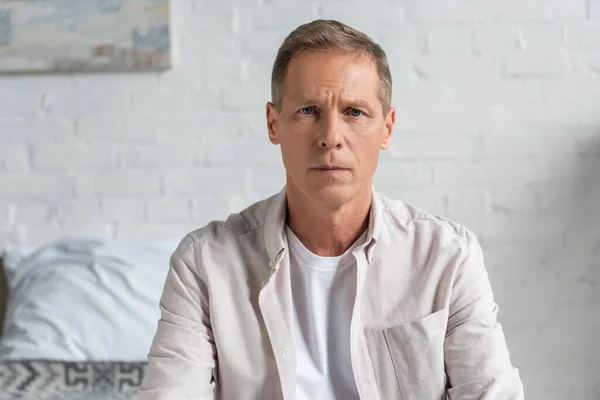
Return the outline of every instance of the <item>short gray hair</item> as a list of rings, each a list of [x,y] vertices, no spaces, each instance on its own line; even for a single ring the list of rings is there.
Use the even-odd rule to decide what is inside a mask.
[[[317,51],[337,51],[352,52],[367,55],[375,62],[380,81],[380,92],[379,97],[385,115],[390,107],[392,99],[392,79],[386,54],[382,47],[376,43],[364,33],[338,21],[320,19],[299,26],[286,37],[279,49],[273,66],[271,80],[271,91],[272,101],[277,109],[280,110],[285,88],[285,82],[288,66],[293,57],[304,52]]]

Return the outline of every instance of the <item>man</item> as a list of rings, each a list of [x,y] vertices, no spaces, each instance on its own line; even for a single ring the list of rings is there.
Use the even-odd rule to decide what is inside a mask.
[[[452,221],[430,215],[413,206],[378,195],[371,186],[380,151],[389,147],[396,111],[390,106],[392,82],[385,52],[362,33],[336,21],[319,20],[300,26],[285,39],[275,60],[272,76],[272,100],[265,109],[270,142],[280,146],[287,175],[285,188],[279,194],[259,202],[221,222],[213,222],[185,237],[173,255],[161,303],[162,315],[149,355],[149,366],[140,393],[140,399],[298,399],[430,400],[435,399],[523,399],[523,390],[518,371],[511,363],[479,245],[473,233]]]

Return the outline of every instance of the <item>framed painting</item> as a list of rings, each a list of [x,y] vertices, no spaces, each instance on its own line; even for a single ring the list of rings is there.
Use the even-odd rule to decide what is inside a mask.
[[[169,0],[0,0],[0,73],[82,72],[164,70],[171,67],[170,45]]]

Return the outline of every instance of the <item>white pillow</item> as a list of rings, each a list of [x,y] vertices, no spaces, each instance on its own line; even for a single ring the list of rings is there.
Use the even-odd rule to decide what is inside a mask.
[[[168,269],[169,259],[178,242],[172,240],[159,243],[143,243],[119,240],[105,241],[93,239],[73,239],[67,238],[36,248],[7,248],[4,257],[4,261],[9,290],[9,298],[3,336],[0,340],[0,361],[20,359],[46,359],[75,361],[108,360],[136,361],[145,360],[160,317],[159,302]]]

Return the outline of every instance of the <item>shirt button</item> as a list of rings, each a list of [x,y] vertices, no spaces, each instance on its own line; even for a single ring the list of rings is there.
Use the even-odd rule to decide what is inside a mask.
[[[280,353],[282,357],[286,357],[287,353],[286,351],[281,351],[281,353]]]

